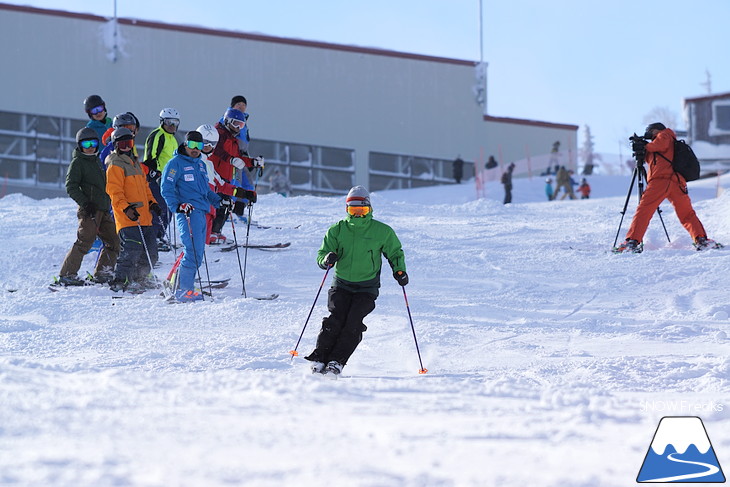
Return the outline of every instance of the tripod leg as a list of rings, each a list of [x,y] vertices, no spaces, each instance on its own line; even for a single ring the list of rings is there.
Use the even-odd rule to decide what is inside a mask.
[[[621,217],[618,229],[617,230],[613,246],[615,248],[619,237],[620,231],[625,214],[627,210],[628,205],[633,188],[638,176],[640,187],[640,192],[642,186],[638,168],[635,166],[633,173],[631,182],[623,208],[621,212]]]

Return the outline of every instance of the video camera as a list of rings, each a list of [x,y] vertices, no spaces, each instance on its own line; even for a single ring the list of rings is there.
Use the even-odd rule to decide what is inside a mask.
[[[651,138],[644,135],[640,136],[635,133],[628,139],[631,141],[631,145],[634,157],[636,158],[637,162],[643,162],[644,157],[646,153],[646,145]]]

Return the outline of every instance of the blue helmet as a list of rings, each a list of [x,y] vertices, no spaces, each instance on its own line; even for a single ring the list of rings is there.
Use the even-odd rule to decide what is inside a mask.
[[[229,120],[238,120],[244,122],[246,121],[246,117],[243,112],[237,109],[233,108],[228,108],[225,113],[223,118],[226,123]]]

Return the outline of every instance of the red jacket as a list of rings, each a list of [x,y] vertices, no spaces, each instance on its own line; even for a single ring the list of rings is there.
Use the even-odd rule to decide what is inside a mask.
[[[235,167],[231,164],[231,160],[235,158],[239,158],[243,160],[246,167],[252,167],[252,159],[242,154],[240,148],[237,138],[231,134],[226,127],[219,122],[215,126],[219,135],[219,140],[213,152],[209,157],[212,162],[217,173],[223,178],[229,182],[234,179],[233,172]]]
[[[648,166],[647,175],[647,183],[653,179],[668,179],[673,178],[676,174],[680,179],[681,184],[687,183],[682,176],[675,172],[670,162],[674,156],[674,147],[675,133],[668,128],[659,132],[653,141],[646,145],[646,155],[645,160]],[[663,158],[659,154],[664,156]]]

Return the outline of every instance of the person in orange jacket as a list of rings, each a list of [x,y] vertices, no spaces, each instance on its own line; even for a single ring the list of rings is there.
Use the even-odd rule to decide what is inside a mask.
[[[117,230],[121,244],[121,251],[116,264],[114,279],[110,285],[113,290],[140,292],[154,285],[148,277],[152,271],[150,263],[154,266],[158,258],[155,234],[152,225],[152,213],[160,215],[161,209],[151,192],[142,165],[131,156],[134,145],[134,136],[128,128],[120,127],[113,132],[112,137],[115,149],[106,159],[107,171],[107,192],[110,196]]]
[[[582,178],[581,183],[577,190],[581,195],[581,199],[589,199],[591,190],[591,188],[589,184],[586,179],[587,178]]]
[[[645,157],[644,162],[648,165],[647,178],[647,186],[641,197],[624,242],[613,250],[618,253],[627,251],[635,253],[643,252],[643,238],[651,218],[663,200],[668,199],[675,208],[675,212],[680,221],[690,235],[697,250],[703,250],[709,248],[718,248],[722,246],[708,238],[705,229],[693,209],[684,177],[674,170],[670,161],[674,158],[674,141],[676,137],[674,131],[661,123],[657,122],[647,126],[644,138],[652,140],[645,145]],[[642,147],[634,147],[635,152]]]

